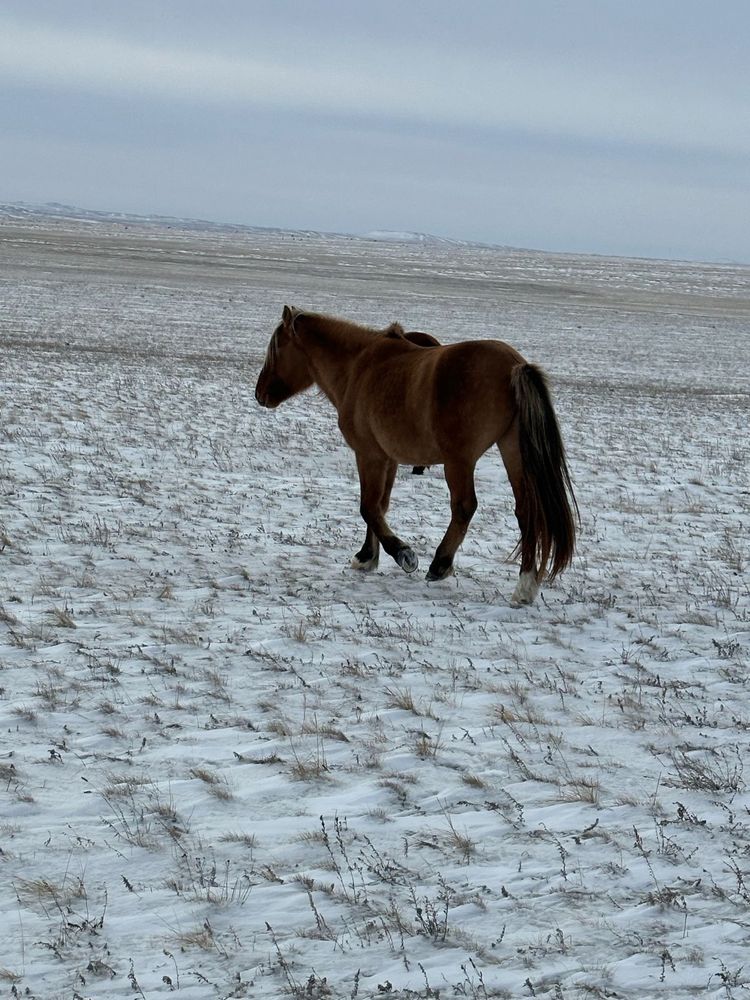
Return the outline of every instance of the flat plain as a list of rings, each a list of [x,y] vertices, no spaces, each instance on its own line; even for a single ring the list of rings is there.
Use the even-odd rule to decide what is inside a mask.
[[[599,258],[451,244],[45,216],[5,209],[0,224],[0,994],[50,1000],[101,998],[360,997],[739,998],[750,994],[750,631],[749,551],[750,269],[739,266]],[[253,390],[268,339],[286,303],[382,327],[394,320],[450,341],[489,336],[506,340],[549,373],[583,520],[576,561],[529,609],[508,605],[518,569],[507,559],[517,540],[510,490],[496,453],[477,466],[478,509],[451,579],[435,585],[386,560],[369,576],[348,568],[362,537],[355,466],[327,400],[310,392],[269,413],[254,403]],[[403,468],[395,486],[390,520],[426,566],[448,520],[448,497],[440,468],[416,478]]]

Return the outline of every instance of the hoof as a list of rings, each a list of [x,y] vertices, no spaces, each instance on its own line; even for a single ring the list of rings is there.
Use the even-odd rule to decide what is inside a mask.
[[[418,567],[418,557],[409,546],[405,546],[395,555],[395,560],[400,567],[408,574],[415,572]]]
[[[453,566],[452,562],[443,563],[442,561],[434,561],[431,565],[426,575],[426,580],[429,582],[439,581],[447,578],[453,574]]]
[[[510,601],[512,606],[517,607],[529,605],[533,603],[539,590],[539,584],[534,573],[529,572],[520,574],[519,579]]]
[[[366,560],[361,560],[358,555],[355,555],[351,562],[351,567],[361,572],[372,572],[378,567],[379,559],[377,555]]]

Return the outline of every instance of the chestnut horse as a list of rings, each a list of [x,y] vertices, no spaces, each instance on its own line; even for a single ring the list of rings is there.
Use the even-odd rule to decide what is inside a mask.
[[[358,570],[372,570],[377,566],[380,544],[407,574],[415,571],[419,563],[413,549],[393,533],[385,519],[398,464],[429,465],[442,464],[450,493],[451,521],[427,572],[427,580],[440,580],[451,574],[454,557],[477,507],[474,480],[475,463],[495,443],[498,447],[513,491],[520,534],[520,575],[511,601],[516,605],[532,603],[545,573],[552,579],[570,564],[575,546],[577,508],[558,424],[543,372],[507,344],[489,339],[441,346],[426,334],[406,334],[397,323],[381,332],[328,316],[305,312],[285,306],[281,322],[273,332],[255,391],[257,402],[271,409],[315,383],[335,406],[342,435],[356,454],[361,493],[360,513],[367,526],[365,541],[351,563]]]

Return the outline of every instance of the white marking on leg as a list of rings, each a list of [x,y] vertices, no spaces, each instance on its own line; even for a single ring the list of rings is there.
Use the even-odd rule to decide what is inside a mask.
[[[351,562],[351,567],[362,572],[371,572],[377,568],[379,560],[379,555],[375,555],[370,559],[366,561],[360,561],[355,554]]]
[[[518,582],[511,598],[511,604],[515,606],[529,605],[533,603],[539,590],[539,585],[535,572],[525,572],[520,574]]]

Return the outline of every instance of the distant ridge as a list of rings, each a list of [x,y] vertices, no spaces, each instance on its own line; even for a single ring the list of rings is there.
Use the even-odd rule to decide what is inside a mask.
[[[148,215],[87,209],[56,202],[38,203],[16,202],[0,202],[0,219],[49,218],[82,222],[149,226],[180,229],[184,231],[246,234],[250,233],[284,235],[291,237],[333,237],[346,240],[359,240],[385,244],[401,244],[431,247],[473,248],[506,252],[525,252],[567,257],[648,260],[697,265],[710,264],[719,266],[748,268],[750,262],[732,258],[710,260],[649,257],[636,257],[579,250],[575,251],[552,250],[536,247],[454,239],[420,232],[379,229],[358,233],[263,226],[152,214]]]
[[[381,230],[374,230],[360,235],[362,239],[378,242],[407,243],[414,243],[428,245],[441,245],[461,247],[491,247],[495,249],[509,249],[506,247],[495,244],[488,244],[475,241],[467,241],[433,235],[420,232]]]
[[[498,249],[511,249],[505,246],[447,238],[419,232],[382,230],[375,230],[364,233],[343,233],[301,229],[289,229],[168,216],[158,214],[142,215],[82,208],[55,202],[39,203],[14,202],[0,204],[0,217],[23,218],[46,217],[76,221],[176,227],[187,230],[201,230],[244,233],[260,232],[269,233],[288,233],[298,235],[336,236],[359,239],[382,243],[408,243],[428,246],[483,247]]]
[[[218,223],[207,220],[176,217],[156,214],[143,215],[87,209],[53,202],[39,204],[22,202],[0,203],[0,215],[14,217],[51,217],[75,221],[110,222],[129,224],[152,225],[190,229],[248,232],[256,231],[267,232],[281,232],[286,231],[272,227],[263,227],[229,223]]]

